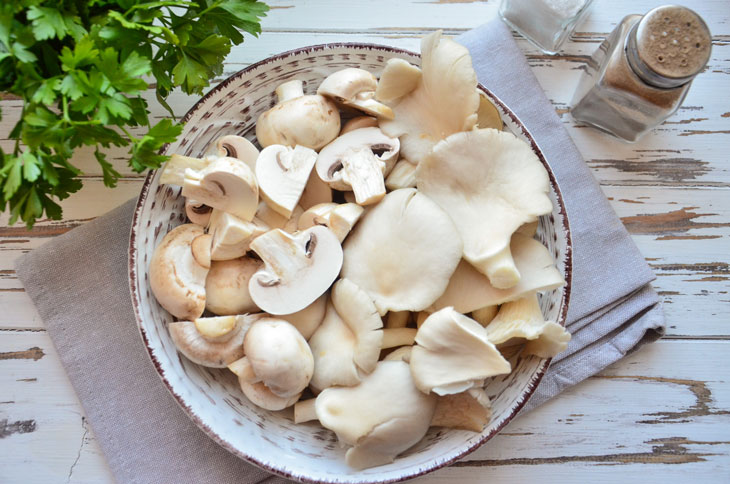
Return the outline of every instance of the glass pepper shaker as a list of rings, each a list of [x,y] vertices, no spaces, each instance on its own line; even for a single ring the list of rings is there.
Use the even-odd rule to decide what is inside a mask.
[[[711,37],[708,27],[699,15],[685,7],[670,5],[656,8],[643,15],[630,15],[625,17],[592,56],[580,81],[572,102],[571,114],[576,120],[594,126],[622,139],[632,142],[670,117],[680,106],[689,90],[692,80],[707,64],[711,50]]]
[[[564,42],[572,32],[579,21],[585,16],[593,0],[502,0],[499,10],[500,16],[510,27],[518,32],[547,54],[552,55],[556,54]]]

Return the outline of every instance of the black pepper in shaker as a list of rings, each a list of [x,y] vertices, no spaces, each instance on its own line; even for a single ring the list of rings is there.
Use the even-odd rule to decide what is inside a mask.
[[[680,6],[669,5],[656,8],[643,15],[630,15],[624,18],[591,57],[586,70],[582,76],[573,100],[571,114],[577,120],[596,127],[627,141],[635,141],[643,134],[659,125],[676,111],[683,101],[695,76],[703,70],[709,59],[711,50],[711,36],[707,26],[700,16],[690,9]]]

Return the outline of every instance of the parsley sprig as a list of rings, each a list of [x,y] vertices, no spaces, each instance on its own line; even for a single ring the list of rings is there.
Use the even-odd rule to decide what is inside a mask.
[[[187,94],[200,94],[213,78],[222,73],[222,63],[232,46],[244,42],[242,31],[257,35],[261,32],[260,19],[269,8],[257,0],[171,0],[155,1],[133,0],[14,0],[0,3],[0,97],[20,98],[23,102],[21,116],[9,135],[12,150],[0,151],[0,211],[10,210],[10,224],[22,219],[29,228],[45,213],[49,219],[61,219],[62,211],[58,203],[81,188],[80,170],[70,162],[74,151],[81,146],[93,147],[106,186],[114,187],[121,175],[106,158],[105,147],[129,147],[129,166],[137,173],[158,167],[167,158],[157,153],[165,143],[174,142],[183,127],[167,118],[151,125],[147,101],[141,95],[151,87],[148,80],[153,78],[157,100],[175,117],[165,99],[178,86]],[[147,134],[134,136],[129,129],[133,131]]]

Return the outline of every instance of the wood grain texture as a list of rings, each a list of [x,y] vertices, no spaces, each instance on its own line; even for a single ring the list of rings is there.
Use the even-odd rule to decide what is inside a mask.
[[[730,220],[730,105],[726,99],[730,82],[730,11],[725,0],[704,0],[690,3],[707,21],[713,35],[713,51],[707,68],[696,80],[678,113],[637,143],[626,144],[576,123],[569,114],[572,94],[589,56],[626,13],[642,13],[661,3],[654,0],[598,1],[560,56],[545,56],[523,39],[516,39],[547,95],[612,204],[656,274],[655,287],[664,301],[668,326],[668,338],[643,349],[509,425],[498,437],[459,463],[418,480],[434,484],[492,482],[613,482],[640,478],[653,482],[730,482],[730,387],[727,380],[727,355],[730,349]],[[137,196],[143,176],[129,171],[123,149],[108,154],[115,167],[126,176],[115,190],[105,189],[91,151],[80,151],[74,161],[84,170],[85,189],[62,203],[66,217],[61,221],[42,221],[30,232],[19,226],[7,227],[7,213],[0,216],[0,482],[112,482],[112,477],[35,308],[15,275],[14,262],[19,256]],[[274,0],[260,39],[250,38],[230,53],[220,80],[254,62],[284,50],[326,42],[370,42],[417,50],[421,36],[439,28],[454,36],[495,17],[499,1],[457,0],[358,1],[352,2]],[[21,101],[0,95],[0,148],[13,148],[7,136],[20,111]],[[181,116],[196,99],[174,92],[169,102]],[[147,92],[155,119],[166,114]]]

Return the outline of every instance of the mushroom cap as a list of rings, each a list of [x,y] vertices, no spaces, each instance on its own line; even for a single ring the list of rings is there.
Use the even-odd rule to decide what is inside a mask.
[[[378,127],[378,118],[371,116],[357,116],[350,119],[343,125],[339,134],[341,136],[346,133],[358,129],[368,127]]]
[[[347,325],[334,308],[330,300],[326,306],[326,311],[323,321],[309,339],[309,344],[315,361],[314,372],[310,385],[315,392],[334,386],[353,386],[359,383],[360,377],[358,369],[354,362],[354,355],[356,343],[355,334]]]
[[[431,424],[433,426],[462,429],[480,433],[491,418],[491,408],[488,395],[482,388],[473,388],[464,392],[455,394],[440,396],[438,398],[435,412]]]
[[[317,153],[311,149],[301,146],[293,148],[281,145],[271,145],[263,149],[259,156],[256,165],[256,176],[262,197],[273,210],[285,217],[289,218],[302,196],[317,158]]]
[[[299,205],[304,211],[318,204],[332,202],[332,190],[328,184],[319,177],[315,170],[312,170],[299,202]]]
[[[200,317],[204,310],[206,302],[205,281],[208,269],[198,263],[194,257],[191,246],[194,239],[199,236],[205,234],[203,228],[195,224],[185,224],[177,227],[164,236],[163,240],[156,248],[150,261],[149,274],[150,287],[160,305],[175,317],[182,319],[194,319]]]
[[[188,199],[185,203],[186,214],[191,223],[194,223],[204,227],[208,225],[213,209],[213,208],[194,200]]]
[[[250,383],[239,377],[239,384],[245,396],[254,404],[264,409],[272,411],[279,411],[294,405],[300,398],[301,394],[294,395],[289,397],[280,397],[276,395],[261,382]]]
[[[392,58],[387,61],[377,87],[375,96],[377,100],[388,103],[393,102],[411,92],[417,87],[422,75],[421,69],[400,58]]]
[[[333,73],[323,80],[317,89],[318,94],[332,98],[345,106],[352,107],[373,116],[383,117],[389,119],[393,119],[393,112],[389,107],[374,100],[377,84],[377,79],[373,74],[366,70],[358,68],[346,68]]]
[[[251,170],[255,170],[256,162],[259,155],[259,151],[254,144],[244,137],[235,135],[227,135],[218,139],[215,144],[216,148],[216,155],[223,157],[230,157],[238,159],[248,165]]]
[[[278,103],[259,117],[256,124],[256,135],[261,146],[265,147],[275,144],[279,144],[293,147],[299,145],[313,149],[318,150],[337,137],[340,129],[340,116],[336,105],[328,99],[319,95],[304,95]]]
[[[428,393],[432,391],[440,395],[458,393],[481,383],[485,378],[511,372],[511,366],[488,339],[486,329],[475,321],[455,311],[450,306],[430,315],[418,330],[416,337],[417,345],[412,348],[410,359],[411,372],[416,385],[421,391]]]
[[[206,308],[213,313],[219,315],[232,315],[259,311],[258,306],[252,301],[248,288],[249,282],[254,273],[262,268],[263,264],[260,260],[249,257],[242,257],[236,259],[213,261],[205,283],[206,301]]]
[[[282,398],[292,397],[300,394],[308,385],[313,373],[314,363],[312,353],[305,339],[295,327],[285,320],[272,318],[262,318],[257,321],[249,328],[243,343],[245,354],[249,361],[257,378],[275,395]]]
[[[297,328],[304,338],[308,340],[320,325],[325,317],[328,295],[325,293],[304,309],[288,315],[281,315],[278,317],[287,321]]]
[[[289,314],[299,311],[307,307],[324,293],[336,279],[342,266],[343,254],[340,243],[332,231],[322,226],[314,226],[304,231],[291,235],[279,229],[272,230],[254,239],[250,246],[264,262],[265,266],[252,277],[249,283],[249,292],[254,302],[264,311],[274,315]]]
[[[461,257],[462,244],[455,227],[449,216],[427,197],[413,189],[400,189],[387,194],[381,202],[366,212],[344,242],[345,257],[342,269],[342,277],[350,280],[370,295],[381,316],[388,311],[418,311],[428,308],[443,292]]]
[[[359,385],[352,387],[334,387],[323,390],[314,402],[317,416],[322,425],[336,433],[341,443],[353,446],[346,454],[348,465],[361,469],[392,462],[395,457],[415,444],[426,434],[435,409],[436,399],[419,391],[414,384],[407,364],[401,361],[382,361]]]
[[[264,201],[261,201],[257,210],[254,222],[261,226],[266,227],[269,229],[281,229],[286,232],[293,233],[297,231],[297,222],[303,211],[302,207],[300,206],[295,207],[290,217],[288,218],[278,213],[274,210]]]
[[[193,321],[181,321],[168,323],[168,328],[171,338],[180,352],[194,363],[213,368],[223,368],[244,356],[244,349],[243,344],[245,335],[254,320],[248,315],[235,316],[236,322],[234,327],[224,338],[220,338],[217,342],[210,341],[201,335]]]
[[[418,167],[416,173],[417,187],[450,215],[457,227],[464,244],[464,258],[487,276],[494,287],[505,288],[514,286],[519,281],[519,273],[501,265],[502,259],[512,260],[509,252],[510,236],[522,225],[552,211],[552,204],[548,195],[550,187],[547,171],[530,147],[512,134],[491,129],[480,129],[455,134],[438,143]]]

